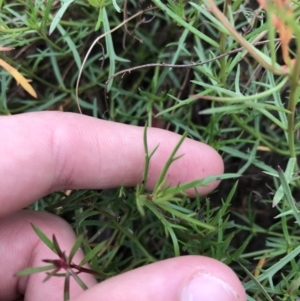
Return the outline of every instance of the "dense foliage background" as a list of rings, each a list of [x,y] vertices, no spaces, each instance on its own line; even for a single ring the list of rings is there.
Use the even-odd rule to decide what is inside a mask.
[[[30,84],[36,93],[36,98],[27,93],[14,79],[1,62],[0,73],[1,92],[0,111],[3,115],[34,111],[53,110],[78,112],[78,104],[84,114],[128,124],[154,126],[180,133],[213,146],[223,155],[227,173],[238,174],[239,178],[229,175],[215,192],[208,196],[191,200],[185,196],[178,198],[174,195],[164,202],[146,197],[151,193],[138,187],[99,191],[67,191],[51,194],[38,201],[32,208],[52,212],[68,220],[78,234],[88,233],[83,242],[86,254],[92,254],[91,267],[105,275],[102,279],[157,260],[185,254],[199,254],[213,257],[231,266],[245,285],[250,300],[299,300],[299,215],[297,199],[299,195],[299,180],[297,158],[299,151],[298,79],[299,73],[298,39],[300,28],[298,24],[299,8],[297,3],[275,1],[260,8],[258,2],[242,0],[210,2],[168,1],[164,3],[157,0],[115,2],[101,0],[31,1],[2,1],[0,3],[0,46],[13,48],[0,52],[0,59],[16,69],[27,78],[32,80]],[[279,28],[289,29],[292,33],[290,40],[284,40]],[[285,49],[296,61],[293,66],[283,54]],[[291,15],[284,12],[287,7],[291,8]],[[274,20],[274,15],[278,15],[278,25]]]

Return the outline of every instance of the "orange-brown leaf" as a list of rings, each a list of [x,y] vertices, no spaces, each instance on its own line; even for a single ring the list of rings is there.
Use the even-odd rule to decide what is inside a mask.
[[[290,66],[286,65],[281,66],[282,68],[283,69],[287,71],[289,71],[291,68],[292,67],[295,65],[296,59],[291,59],[290,64]]]
[[[0,46],[0,51],[10,51],[14,49],[15,48],[7,47]]]
[[[6,70],[14,77],[18,84],[19,84],[32,96],[36,98],[37,98],[37,95],[35,91],[31,85],[29,84],[27,79],[16,69],[1,59],[0,60],[0,66],[1,66]]]
[[[283,59],[286,65],[290,66],[289,46],[289,44],[292,38],[292,30],[290,27],[286,26],[284,22],[276,16],[272,16],[272,22],[276,29],[277,29],[281,42],[281,46]],[[292,12],[287,12],[290,13]]]
[[[261,8],[265,9],[267,5],[267,1],[265,0],[257,0],[257,1],[259,4]]]

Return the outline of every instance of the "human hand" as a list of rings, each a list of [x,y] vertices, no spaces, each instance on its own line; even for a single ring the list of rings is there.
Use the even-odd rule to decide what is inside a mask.
[[[62,299],[64,278],[53,277],[46,282],[42,282],[45,276],[41,273],[22,278],[13,276],[19,271],[32,266],[40,266],[44,258],[53,258],[53,253],[40,240],[31,228],[30,223],[35,224],[49,236],[55,234],[62,250],[68,254],[76,238],[70,226],[58,217],[42,212],[21,211],[19,210],[41,197],[55,191],[65,189],[104,189],[122,185],[133,186],[140,183],[144,165],[143,128],[104,121],[77,114],[54,112],[42,112],[0,117],[0,177],[1,181],[0,198],[0,301],[13,300],[23,295],[25,300],[35,301],[46,300],[57,301]],[[84,292],[76,283],[71,281],[71,300],[81,301],[92,300],[127,301],[131,300],[148,301],[156,300],[173,301],[207,301],[214,300],[227,301],[246,301],[244,289],[232,270],[216,260],[200,256],[184,256],[158,262],[111,278],[97,285],[94,278],[87,274],[82,275],[82,280],[91,288]],[[178,151],[185,156],[171,164],[168,174],[168,184],[175,184],[223,173],[223,162],[219,155],[209,146],[186,138]],[[161,170],[180,137],[176,134],[159,129],[149,128],[147,132],[149,151],[160,145],[151,160],[147,188],[153,188]],[[198,193],[205,194],[215,188],[218,183],[212,183],[206,187],[198,187]],[[73,262],[80,262],[84,254],[78,251]]]

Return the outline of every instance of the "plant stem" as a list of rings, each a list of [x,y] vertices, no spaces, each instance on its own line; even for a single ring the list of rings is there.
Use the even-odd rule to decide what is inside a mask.
[[[220,79],[221,85],[224,89],[226,82],[227,78],[226,73],[226,60],[227,62],[226,56],[222,56],[220,59]],[[221,55],[225,53],[226,51],[226,37],[225,33],[220,32],[220,53]],[[228,1],[225,1],[224,4],[223,14],[226,16],[227,16],[228,10]]]
[[[297,42],[298,40],[297,46],[296,61],[291,73],[290,74],[290,97],[288,103],[288,110],[292,113],[288,115],[288,143],[291,157],[296,157],[295,144],[295,137],[294,133],[295,121],[295,110],[299,95],[299,87],[298,83],[300,70],[300,46],[299,39],[300,37],[297,37]],[[294,168],[298,169],[297,163]]]

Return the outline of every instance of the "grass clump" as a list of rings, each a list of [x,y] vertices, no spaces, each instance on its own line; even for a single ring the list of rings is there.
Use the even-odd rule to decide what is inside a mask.
[[[30,85],[37,95],[36,99],[25,93],[19,76],[20,87],[12,80],[10,68],[1,69],[1,97],[0,110],[3,115],[45,110],[77,111],[79,106],[84,114],[134,125],[159,126],[209,144],[223,154],[227,173],[219,190],[208,197],[198,197],[191,201],[186,195],[179,199],[175,196],[187,187],[161,189],[165,173],[175,157],[175,151],[166,164],[153,193],[146,192],[144,186],[98,191],[88,190],[54,193],[38,201],[34,208],[49,211],[68,218],[79,237],[74,249],[83,244],[91,269],[102,279],[154,261],[184,254],[199,254],[213,257],[231,266],[239,276],[248,292],[248,300],[299,300],[299,213],[297,201],[299,186],[299,169],[297,159],[300,150],[298,140],[300,124],[298,112],[300,61],[300,35],[298,3],[275,1],[271,3],[250,1],[208,1],[196,3],[181,1],[124,2],[108,1],[71,1],[59,2],[51,1],[2,1],[0,16],[0,46],[15,48],[0,52],[0,59],[19,71],[22,76],[32,79]],[[39,235],[58,255],[62,256],[55,238],[49,240],[36,228]],[[145,178],[151,154],[148,153],[145,129]],[[71,264],[72,254],[64,260]],[[87,231],[90,236],[79,236]],[[39,271],[30,269],[28,273]]]

